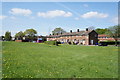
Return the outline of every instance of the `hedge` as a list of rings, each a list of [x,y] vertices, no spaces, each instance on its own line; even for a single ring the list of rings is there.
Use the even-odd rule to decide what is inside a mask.
[[[109,45],[115,45],[116,42],[114,41],[101,41],[98,43],[105,43]],[[117,43],[118,44],[120,44],[119,40]]]
[[[57,45],[57,47],[59,43],[60,45],[60,42],[54,41],[46,41],[43,43],[50,45]]]

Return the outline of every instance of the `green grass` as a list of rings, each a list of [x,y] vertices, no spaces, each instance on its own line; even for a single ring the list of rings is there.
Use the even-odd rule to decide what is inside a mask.
[[[75,78],[117,78],[118,76],[118,48],[113,46],[101,47],[103,46],[88,46],[70,45],[51,46],[41,43],[33,43],[15,42],[3,42],[3,66],[3,77],[6,78]]]

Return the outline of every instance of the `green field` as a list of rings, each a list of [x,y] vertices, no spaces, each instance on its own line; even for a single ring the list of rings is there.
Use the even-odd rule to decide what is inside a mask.
[[[118,76],[118,48],[114,46],[104,46],[106,47],[98,46],[86,46],[72,45],[68,45],[52,46],[41,43],[13,42],[3,42],[2,49],[3,47],[3,60],[2,58],[3,62],[3,74],[2,74],[4,78],[117,78]]]

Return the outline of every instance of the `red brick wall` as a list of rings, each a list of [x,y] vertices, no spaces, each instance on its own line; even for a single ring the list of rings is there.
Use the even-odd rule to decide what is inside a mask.
[[[72,39],[72,41],[76,39],[77,40],[79,40],[79,42],[84,39],[85,41],[85,45],[88,45],[88,39],[89,41],[88,36],[67,36],[69,37],[65,37],[53,38],[47,38],[48,41],[53,40],[61,41],[62,39],[66,41],[68,40],[71,41]]]
[[[15,42],[22,42],[22,40],[15,40]]]

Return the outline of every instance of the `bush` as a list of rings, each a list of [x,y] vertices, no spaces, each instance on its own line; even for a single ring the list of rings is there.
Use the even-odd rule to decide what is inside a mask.
[[[100,43],[105,44],[111,45],[115,45],[115,41],[100,41]],[[120,44],[119,40],[117,43],[118,44]]]
[[[57,44],[61,44],[61,42],[57,41]]]
[[[52,45],[56,45],[57,47],[59,43],[60,45],[60,42],[54,41],[45,41],[45,44]]]

